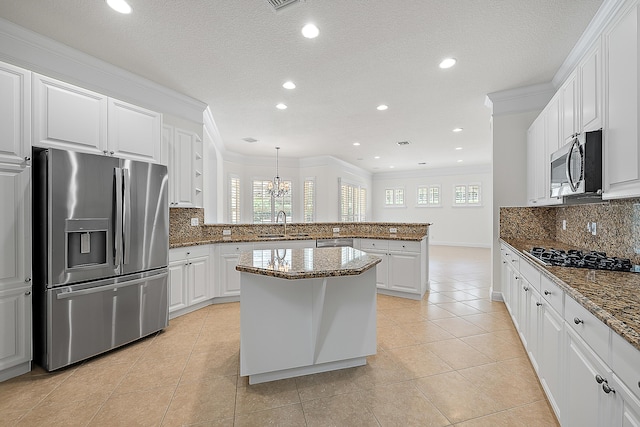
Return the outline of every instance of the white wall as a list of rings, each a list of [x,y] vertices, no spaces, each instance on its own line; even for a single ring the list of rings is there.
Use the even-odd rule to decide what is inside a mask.
[[[491,223],[493,195],[490,164],[482,166],[394,173],[384,173],[373,175],[373,220],[377,222],[428,222],[434,224],[430,228],[430,243],[437,245],[468,246],[473,247],[491,247]],[[453,192],[455,184],[475,184],[481,184],[481,206],[473,207],[453,207]],[[440,207],[417,207],[417,187],[421,185],[440,185],[442,202]],[[405,198],[405,207],[385,207],[385,192],[386,188],[404,188]]]

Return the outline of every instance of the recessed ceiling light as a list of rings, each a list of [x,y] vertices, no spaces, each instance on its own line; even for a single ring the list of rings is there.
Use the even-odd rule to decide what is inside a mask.
[[[380,156],[375,156],[374,159],[380,159]]]
[[[377,110],[382,111],[387,110],[388,108],[388,106],[384,104],[380,104],[382,105],[376,106]]]
[[[311,24],[306,24],[302,29],[302,33],[305,38],[307,38],[311,39],[316,38],[319,34],[319,30],[315,25],[310,23]]]
[[[287,105],[283,104],[284,103],[280,103],[276,105],[276,108],[282,110],[283,110],[287,109]]]
[[[460,163],[464,161],[460,159],[461,160],[457,160],[458,163]]]
[[[132,7],[124,0],[106,0],[106,3],[114,10],[120,13],[125,14],[130,14],[132,11]]]
[[[392,165],[390,166],[389,167],[389,168],[393,168],[396,167]]]
[[[464,129],[460,127],[456,128],[455,128],[451,131],[454,132],[460,132]]]
[[[463,149],[463,147],[456,147],[455,150],[459,150],[458,151]]]
[[[440,68],[445,69],[453,67],[456,63],[457,62],[456,59],[452,58],[444,58],[439,65]]]
[[[296,88],[296,84],[291,81],[287,81],[281,86],[286,89],[292,89]]]
[[[355,146],[359,146],[362,145],[358,142],[354,142],[353,145]]]

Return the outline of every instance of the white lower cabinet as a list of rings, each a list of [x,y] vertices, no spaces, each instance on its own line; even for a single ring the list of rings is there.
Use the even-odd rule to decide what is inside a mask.
[[[547,396],[552,407],[559,419],[562,419],[562,412],[563,384],[562,377],[563,371],[561,362],[563,357],[564,349],[563,345],[564,339],[564,323],[561,315],[555,311],[551,305],[543,299],[539,308],[540,314],[540,329],[537,352],[538,370],[541,384]]]
[[[359,244],[360,250],[381,258],[382,262],[376,265],[376,281],[379,292],[397,296],[415,299],[421,299],[428,286],[428,259],[426,238],[420,241],[405,241],[370,239],[360,239]]]
[[[184,248],[178,248],[170,250],[169,259],[169,312],[172,313],[183,310],[212,298],[213,296],[213,277],[210,273],[211,268],[210,265],[209,246],[204,245]]]
[[[236,269],[240,253],[246,251],[253,249],[253,243],[230,243],[228,244],[217,244],[216,247],[218,263],[219,280],[215,296],[220,297],[238,297],[240,294],[240,273]]]
[[[0,314],[2,333],[0,337],[0,382],[29,371],[32,353],[31,302],[31,286],[25,286],[6,290],[0,290]]]
[[[566,387],[564,407],[562,414],[562,425],[571,427],[600,426],[613,426],[610,416],[615,394],[603,392],[603,384],[611,379],[611,372],[604,362],[598,357],[571,327],[566,327],[566,356],[564,366],[564,374]]]
[[[624,383],[618,378],[614,373],[608,383],[615,394],[615,401],[612,409],[613,413],[611,417],[611,421],[610,425],[613,427],[640,427],[640,399],[626,387]]]

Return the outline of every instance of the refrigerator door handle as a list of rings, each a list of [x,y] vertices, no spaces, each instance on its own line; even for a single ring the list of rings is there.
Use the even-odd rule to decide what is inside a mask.
[[[130,260],[131,230],[131,194],[130,171],[127,167],[122,169],[123,179],[123,205],[122,209],[123,233],[123,264],[129,264]]]
[[[123,203],[122,184],[123,176],[121,168],[114,168],[115,176],[115,204],[116,202],[115,217],[114,242],[114,265],[119,267],[122,262],[122,252],[123,244],[122,240],[123,234],[123,224],[122,213]]]
[[[160,274],[136,279],[124,282],[115,283],[111,285],[103,286],[98,286],[91,288],[74,291],[61,292],[56,295],[56,299],[64,299],[84,295],[107,291],[109,290],[122,288],[130,286],[139,284],[145,282],[162,278],[168,275],[168,271]]]

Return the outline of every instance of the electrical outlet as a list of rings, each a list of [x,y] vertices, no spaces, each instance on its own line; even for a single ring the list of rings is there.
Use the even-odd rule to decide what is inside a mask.
[[[230,236],[231,234],[231,230],[229,229],[223,229],[222,233],[224,237],[225,236]]]
[[[199,220],[196,216],[196,218],[191,218],[191,226],[198,226],[199,224]]]
[[[338,227],[334,227],[333,229],[333,233],[338,233],[340,232],[340,228]]]
[[[596,234],[597,227],[597,223],[596,222],[592,222],[591,225],[591,234],[595,236]]]
[[[389,228],[389,232],[392,233],[397,233],[397,228]]]
[[[566,227],[567,223],[566,219],[563,219],[562,222],[562,230],[566,230]]]

